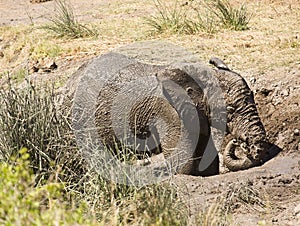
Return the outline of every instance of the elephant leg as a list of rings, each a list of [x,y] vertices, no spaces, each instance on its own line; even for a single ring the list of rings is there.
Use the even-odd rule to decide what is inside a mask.
[[[210,138],[206,145],[201,144],[201,147],[199,147],[199,150],[205,150],[202,157],[201,161],[199,161],[198,166],[198,172],[196,172],[195,176],[201,175],[202,176],[210,176],[219,174],[219,165],[220,163],[217,149],[216,148],[213,141],[212,142],[211,136]]]

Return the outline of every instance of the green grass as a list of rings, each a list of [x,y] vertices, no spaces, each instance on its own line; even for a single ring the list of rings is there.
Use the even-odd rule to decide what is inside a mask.
[[[44,185],[35,186],[35,176],[30,166],[29,155],[26,148],[22,148],[19,153],[20,157],[11,159],[12,163],[0,162],[0,225],[73,225],[78,223],[91,225],[95,222],[92,216],[83,215],[87,211],[87,207],[83,201],[74,206],[70,205],[67,194],[65,193],[63,183],[58,183],[50,182]]]
[[[30,53],[31,59],[36,60],[47,57],[52,58],[59,56],[63,51],[63,50],[59,45],[45,41],[41,42],[36,44],[37,45],[32,45],[29,51],[30,51]]]
[[[74,14],[73,8],[72,7],[70,3],[65,0],[57,0],[55,1],[56,5],[56,9],[57,13],[51,18],[49,19],[51,24],[43,25],[41,28],[49,31],[54,33],[59,37],[76,38],[97,37],[99,32],[95,29],[90,28],[78,22]]]

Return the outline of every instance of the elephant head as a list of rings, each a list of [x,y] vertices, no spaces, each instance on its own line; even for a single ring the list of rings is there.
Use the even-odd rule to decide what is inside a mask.
[[[270,145],[268,141],[264,127],[260,119],[255,103],[253,94],[243,77],[236,73],[230,70],[224,62],[217,58],[211,58],[210,63],[219,69],[215,71],[215,75],[218,79],[221,87],[224,93],[227,107],[227,131],[234,139],[228,142],[224,151],[224,162],[230,171],[234,171],[246,169],[255,166],[260,165],[268,152]],[[236,152],[238,151],[242,151],[242,157],[237,157]]]

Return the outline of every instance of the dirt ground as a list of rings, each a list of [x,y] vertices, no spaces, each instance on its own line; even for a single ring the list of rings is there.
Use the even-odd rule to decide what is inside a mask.
[[[179,175],[175,176],[175,183],[181,186],[183,196],[191,210],[191,214],[195,216],[213,205],[223,208],[229,208],[233,225],[300,225],[300,88],[300,1],[296,0],[284,1],[274,0],[246,1],[249,9],[253,14],[249,25],[251,29],[244,31],[221,31],[211,36],[205,34],[191,35],[180,35],[168,34],[151,36],[146,31],[150,28],[141,22],[144,15],[155,12],[149,1],[117,1],[93,0],[89,1],[71,0],[75,13],[80,21],[96,24],[102,31],[98,39],[60,40],[47,35],[35,27],[46,22],[48,17],[54,14],[54,1],[37,4],[30,4],[28,0],[0,0],[0,74],[7,72],[16,72],[22,67],[30,65],[37,60],[41,62],[55,61],[59,68],[49,72],[31,72],[29,76],[33,78],[56,78],[67,79],[86,60],[117,47],[139,40],[152,39],[169,41],[182,46],[199,55],[205,63],[213,55],[224,59],[230,67],[243,75],[254,93],[260,116],[264,124],[270,140],[282,149],[280,153],[262,166],[243,171],[224,174],[206,178]],[[37,54],[34,48],[47,40],[49,46],[57,45],[63,50],[54,56]],[[231,1],[237,4],[243,1]],[[40,34],[47,38],[40,38]],[[212,210],[212,214],[218,214]],[[32,26],[26,28],[22,26]]]

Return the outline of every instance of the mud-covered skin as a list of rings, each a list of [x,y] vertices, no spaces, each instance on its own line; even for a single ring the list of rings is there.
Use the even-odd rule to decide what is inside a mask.
[[[253,94],[246,82],[242,76],[228,69],[228,68],[224,62],[217,58],[211,58],[210,63],[217,67],[215,75],[218,79],[226,100],[227,112],[227,132],[233,136],[235,140],[228,143],[224,152],[224,162],[230,171],[234,171],[246,169],[261,164],[263,159],[266,155],[270,146],[266,136],[266,132],[259,116],[254,100]],[[238,147],[242,148],[244,153],[244,159],[240,159],[235,155],[235,151]],[[220,66],[225,64],[225,68]]]
[[[217,156],[212,165],[207,170],[199,172],[198,167],[209,138],[210,132],[210,128],[208,119],[205,108],[206,106],[203,93],[191,77],[184,72],[178,69],[159,66],[136,63],[124,69],[110,82],[103,87],[98,96],[96,116],[96,123],[99,127],[98,132],[103,143],[116,151],[115,147],[120,146],[122,142],[117,138],[116,131],[122,129],[122,121],[124,117],[123,113],[125,108],[130,107],[130,113],[128,117],[131,132],[134,132],[137,138],[142,139],[148,138],[148,142],[158,143],[154,149],[148,150],[150,156],[153,154],[163,153],[166,158],[172,155],[177,151],[181,152],[181,157],[187,160],[187,163],[177,168],[176,173],[205,176],[219,174],[219,162]],[[153,96],[148,96],[141,92],[140,100],[132,106],[126,101],[126,94],[129,98],[128,89],[123,89],[122,85],[128,82],[133,81],[142,75],[151,76],[156,75],[158,83],[157,90],[162,92],[165,98]],[[141,142],[138,152],[142,154],[146,146],[146,143]],[[121,127],[116,129],[113,125],[112,116],[117,119],[121,122],[114,125]],[[168,82],[171,81],[175,83],[182,89],[177,89]],[[196,128],[190,125],[195,125],[197,120],[201,121],[199,124],[201,128]],[[133,137],[128,137],[126,142],[133,143],[135,138]],[[113,112],[113,107],[116,106],[121,110]],[[162,131],[166,131],[166,136],[161,138]],[[179,141],[183,143],[179,145],[181,150],[176,150]],[[191,144],[196,140],[196,147]],[[192,113],[191,108],[197,109]],[[180,128],[183,122],[184,129]],[[198,136],[195,140],[195,134]],[[200,134],[196,134],[199,130]]]

